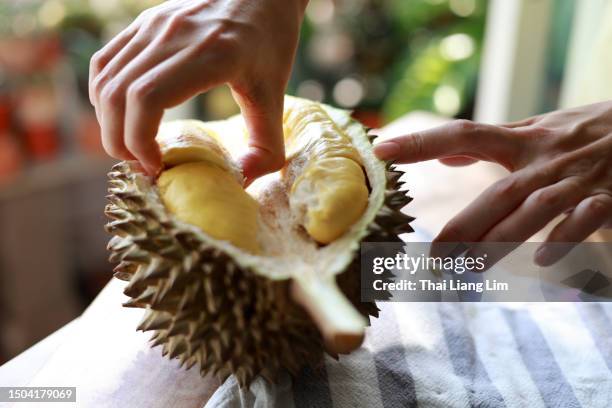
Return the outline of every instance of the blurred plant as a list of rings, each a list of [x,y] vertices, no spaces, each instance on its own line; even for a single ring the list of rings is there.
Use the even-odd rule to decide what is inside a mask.
[[[162,2],[162,0],[3,0],[0,4],[0,35],[24,36],[43,31],[61,29],[61,23],[68,19],[77,19],[84,16],[88,19],[98,21],[99,26],[111,29],[116,29],[123,26],[133,19],[138,13],[147,8]]]
[[[373,127],[416,109],[426,109],[450,116],[469,115],[478,69],[484,27],[486,0],[312,0],[308,8],[295,70],[291,83],[291,91],[300,95],[355,109],[358,116],[369,112],[368,119]]]
[[[70,64],[77,76],[80,95],[86,99],[89,61],[94,52],[102,46],[104,42],[132,21],[142,10],[162,2],[162,0],[1,0],[0,5],[0,49],[9,51],[19,46],[21,42],[26,41],[24,52],[35,48],[35,44],[44,39],[58,36]],[[0,57],[0,71],[3,63],[7,63]],[[37,68],[36,64],[31,64],[33,69]]]
[[[289,92],[356,110],[375,126],[416,109],[427,109],[451,116],[469,116],[478,68],[487,0],[310,0],[305,20],[293,75],[289,85]],[[77,74],[81,96],[85,97],[89,57],[109,38],[125,26],[142,10],[161,2],[156,0],[4,0],[0,4],[0,36],[19,37],[51,32],[59,33],[64,50]],[[200,98],[203,116],[214,119],[222,109],[209,109],[217,105],[225,106],[226,93],[221,92]]]
[[[398,76],[383,106],[384,113],[387,120],[392,120],[408,112],[415,110],[426,110],[435,112],[451,117],[460,115],[469,117],[468,106],[473,99],[480,58],[480,44],[473,33],[479,26],[466,26],[457,27],[458,32],[443,37],[437,36],[430,38],[424,47],[415,51],[398,64]]]

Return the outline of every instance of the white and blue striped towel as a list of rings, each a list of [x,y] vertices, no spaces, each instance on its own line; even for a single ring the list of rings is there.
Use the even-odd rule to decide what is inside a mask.
[[[338,361],[329,358],[320,371],[305,370],[293,383],[286,375],[274,387],[259,378],[248,390],[240,390],[232,376],[220,387],[206,407],[329,407],[340,408],[357,407],[388,408],[411,407],[569,407],[612,408],[612,305],[603,303],[380,303],[381,317],[372,321],[362,348]]]

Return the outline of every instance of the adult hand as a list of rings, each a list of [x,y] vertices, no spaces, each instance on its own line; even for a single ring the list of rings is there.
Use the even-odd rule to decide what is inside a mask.
[[[524,242],[558,216],[567,213],[564,219],[556,225],[536,253],[535,260],[539,265],[551,265],[567,253],[573,245],[559,246],[553,243],[579,243],[599,228],[612,224],[612,102],[605,102],[568,110],[556,111],[519,122],[496,126],[460,120],[428,130],[391,139],[377,144],[375,151],[379,158],[404,163],[409,163],[438,158],[444,163],[452,165],[470,164],[479,159],[499,163],[511,172],[508,176],[492,185],[447,224],[436,238],[434,242]]]
[[[129,26],[93,56],[90,66],[89,93],[102,129],[102,142],[108,154],[119,159],[137,159],[149,174],[156,174],[161,166],[160,151],[154,139],[164,110],[221,84],[229,84],[245,118],[250,135],[249,151],[241,161],[247,181],[278,169],[284,164],[284,151],[282,120],[284,90],[289,77],[298,40],[299,30],[307,0],[171,0],[145,11]]]

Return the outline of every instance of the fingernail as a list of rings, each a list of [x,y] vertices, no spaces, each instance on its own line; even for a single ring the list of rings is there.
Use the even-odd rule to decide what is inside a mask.
[[[374,148],[374,152],[379,159],[384,160],[394,160],[399,156],[400,152],[400,147],[398,143],[389,141],[390,142],[384,142],[377,144]]]
[[[534,261],[537,265],[542,266],[547,266],[551,264],[553,260],[551,251],[546,247],[542,246],[537,249],[535,254],[534,257]]]

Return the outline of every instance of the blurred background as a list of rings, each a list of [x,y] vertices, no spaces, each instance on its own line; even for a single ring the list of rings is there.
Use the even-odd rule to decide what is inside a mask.
[[[112,162],[101,150],[98,125],[87,95],[89,57],[144,9],[160,2],[152,0],[1,0],[0,11],[0,226],[0,364],[78,316],[113,275],[105,249],[107,237],[104,232],[105,176]],[[612,95],[609,87],[585,85],[584,77],[605,76],[608,71],[593,57],[598,40],[602,51],[612,41],[596,22],[611,16],[606,0],[591,0],[588,8],[570,0],[311,0],[307,12],[289,93],[352,109],[356,117],[375,128],[415,111],[429,111],[437,115],[499,122]],[[238,112],[227,87],[220,87],[168,112],[167,116],[218,119]]]

